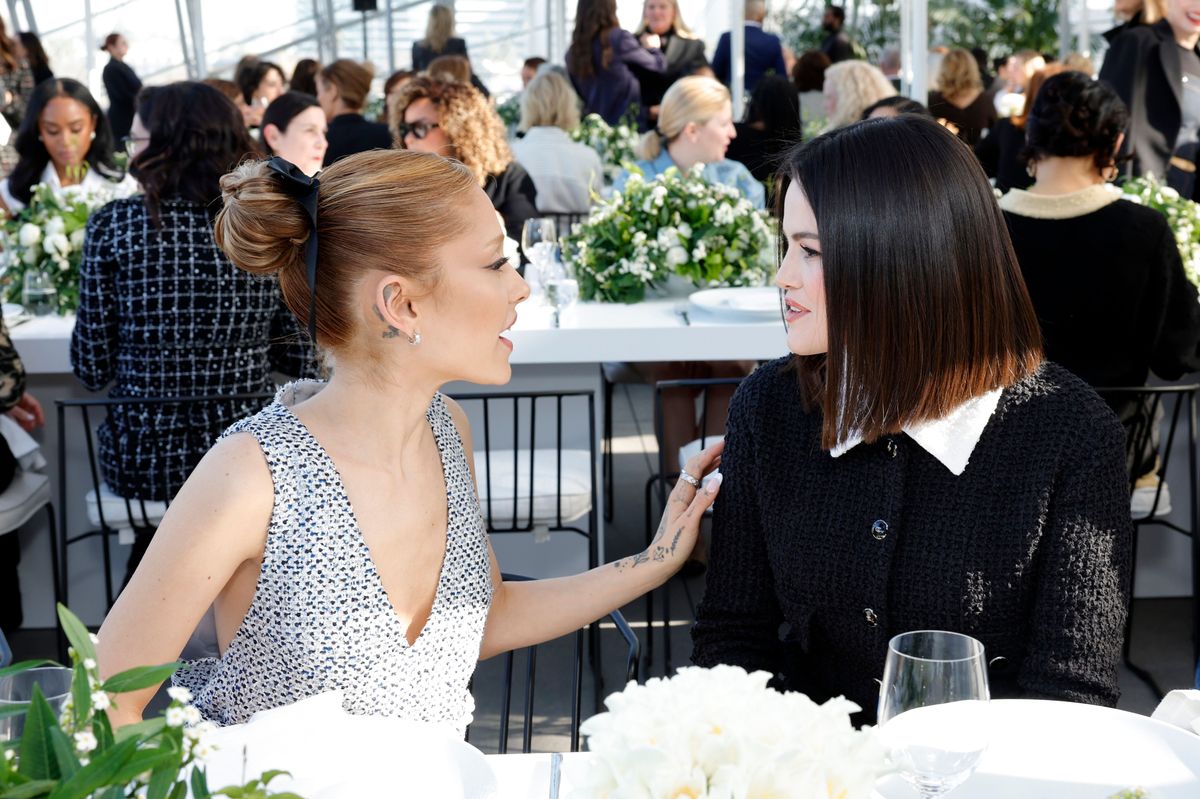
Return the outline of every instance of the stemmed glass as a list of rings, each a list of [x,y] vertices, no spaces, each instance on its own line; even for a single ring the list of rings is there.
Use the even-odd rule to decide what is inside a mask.
[[[984,647],[978,640],[966,635],[942,631],[914,631],[895,636],[889,644],[878,709],[879,738],[904,777],[925,799],[942,796],[966,780],[974,771],[988,743],[987,705],[989,694]]]
[[[542,278],[546,301],[554,308],[553,327],[560,327],[562,312],[569,309],[577,302],[579,295],[579,287],[572,268],[568,263],[560,259],[557,244],[551,258],[543,268]]]
[[[525,278],[530,287],[531,296],[541,293],[543,273],[548,263],[554,260],[558,245],[555,220],[551,218],[534,218],[525,220],[522,231],[522,251],[532,267],[526,269]]]
[[[57,309],[57,290],[50,275],[36,269],[32,269],[24,274],[22,289],[22,302],[26,310],[34,316],[45,316],[55,313]]]

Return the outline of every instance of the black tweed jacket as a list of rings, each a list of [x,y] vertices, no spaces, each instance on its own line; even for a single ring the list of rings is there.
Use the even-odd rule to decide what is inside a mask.
[[[716,507],[707,588],[693,631],[695,664],[727,663],[776,673],[778,687],[803,691],[818,701],[842,694],[864,708],[856,722],[873,722],[889,638],[908,630],[943,629],[973,635],[985,644],[993,697],[1035,696],[1111,705],[1118,699],[1117,670],[1129,592],[1132,533],[1122,427],[1104,402],[1080,380],[1051,362],[1004,392],[963,473],[957,477],[905,434],[855,447],[836,460],[820,447],[821,414],[803,410],[796,380],[781,359],[761,367],[741,385],[730,408],[722,470],[725,478]]]

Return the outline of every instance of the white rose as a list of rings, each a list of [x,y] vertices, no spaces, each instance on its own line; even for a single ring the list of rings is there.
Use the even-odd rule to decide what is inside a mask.
[[[42,236],[42,231],[37,225],[27,222],[22,225],[19,230],[18,237],[19,244],[23,247],[32,247],[40,241]]]
[[[656,240],[660,247],[667,248],[675,246],[679,243],[680,231],[673,227],[668,226],[660,228],[657,233]]]
[[[699,262],[703,261],[706,257],[708,253],[704,242],[699,242],[692,252],[692,257],[694,261]]]
[[[46,254],[52,257],[66,257],[71,251],[71,245],[67,237],[62,232],[57,233],[47,233],[43,243],[43,248]]]
[[[64,233],[66,225],[61,216],[53,216],[45,223],[45,233],[47,237]]]
[[[677,266],[688,262],[688,252],[682,246],[676,245],[668,249],[666,261],[669,266]]]
[[[681,222],[678,227],[679,235],[685,240],[690,239],[693,234],[693,230],[687,222]]]

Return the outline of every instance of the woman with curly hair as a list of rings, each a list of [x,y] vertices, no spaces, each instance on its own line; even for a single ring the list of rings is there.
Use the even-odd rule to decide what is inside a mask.
[[[951,50],[942,60],[937,79],[938,90],[930,91],[928,95],[928,108],[935,118],[951,123],[957,131],[959,138],[973,147],[996,122],[997,114],[992,96],[985,91],[977,62],[970,52],[962,48]]]
[[[662,74],[668,69],[660,35],[649,31],[643,32],[639,39],[621,28],[617,14],[615,0],[579,0],[571,45],[566,54],[566,66],[573,85],[584,101],[584,114],[596,113],[611,125],[618,124],[632,105],[637,108],[640,129],[647,128],[647,109],[643,100],[638,75],[647,72]]]
[[[535,185],[525,169],[515,161],[506,139],[505,126],[483,95],[469,85],[457,82],[445,82],[422,76],[407,83],[397,97],[391,125],[396,147],[454,158],[468,167],[503,219],[508,236],[519,241],[524,221],[538,216]]]
[[[187,397],[260,393],[273,388],[272,371],[294,376],[313,375],[312,353],[283,303],[277,283],[238,270],[220,251],[213,238],[213,220],[220,207],[220,177],[256,152],[236,106],[213,87],[192,81],[142,89],[131,128],[134,153],[129,166],[145,194],[110,202],[90,217],[81,267],[79,307],[70,350],[73,371],[89,390],[99,391],[110,385],[113,397]],[[100,465],[106,488],[118,497],[156,501],[170,501],[209,447],[229,424],[259,407],[253,401],[230,401],[217,404],[151,408],[113,407],[99,431]],[[156,530],[135,526],[136,540],[129,559],[128,575],[135,569]]]
[[[851,60],[834,64],[826,68],[823,89],[828,130],[836,129],[860,120],[865,109],[882,99],[896,95],[896,90],[879,69],[863,61]]]

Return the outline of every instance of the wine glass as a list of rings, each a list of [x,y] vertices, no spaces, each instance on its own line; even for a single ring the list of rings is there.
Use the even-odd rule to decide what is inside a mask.
[[[554,308],[553,327],[560,327],[562,312],[569,309],[577,302],[579,295],[579,287],[571,266],[558,257],[559,253],[555,252],[552,258],[544,268],[542,278],[546,301]]]
[[[525,278],[530,287],[531,295],[540,294],[542,275],[547,263],[553,259],[554,253],[558,246],[555,220],[551,218],[534,218],[524,221],[521,244],[523,252],[533,268],[526,270]]]
[[[878,709],[879,738],[905,779],[918,791],[923,799],[939,798],[971,776],[988,744],[987,704],[989,695],[984,646],[973,637],[946,631],[914,631],[895,636],[889,643]]]
[[[22,288],[22,302],[27,312],[35,316],[45,316],[55,313],[57,309],[57,290],[50,276],[44,272],[32,268],[24,274]]]

